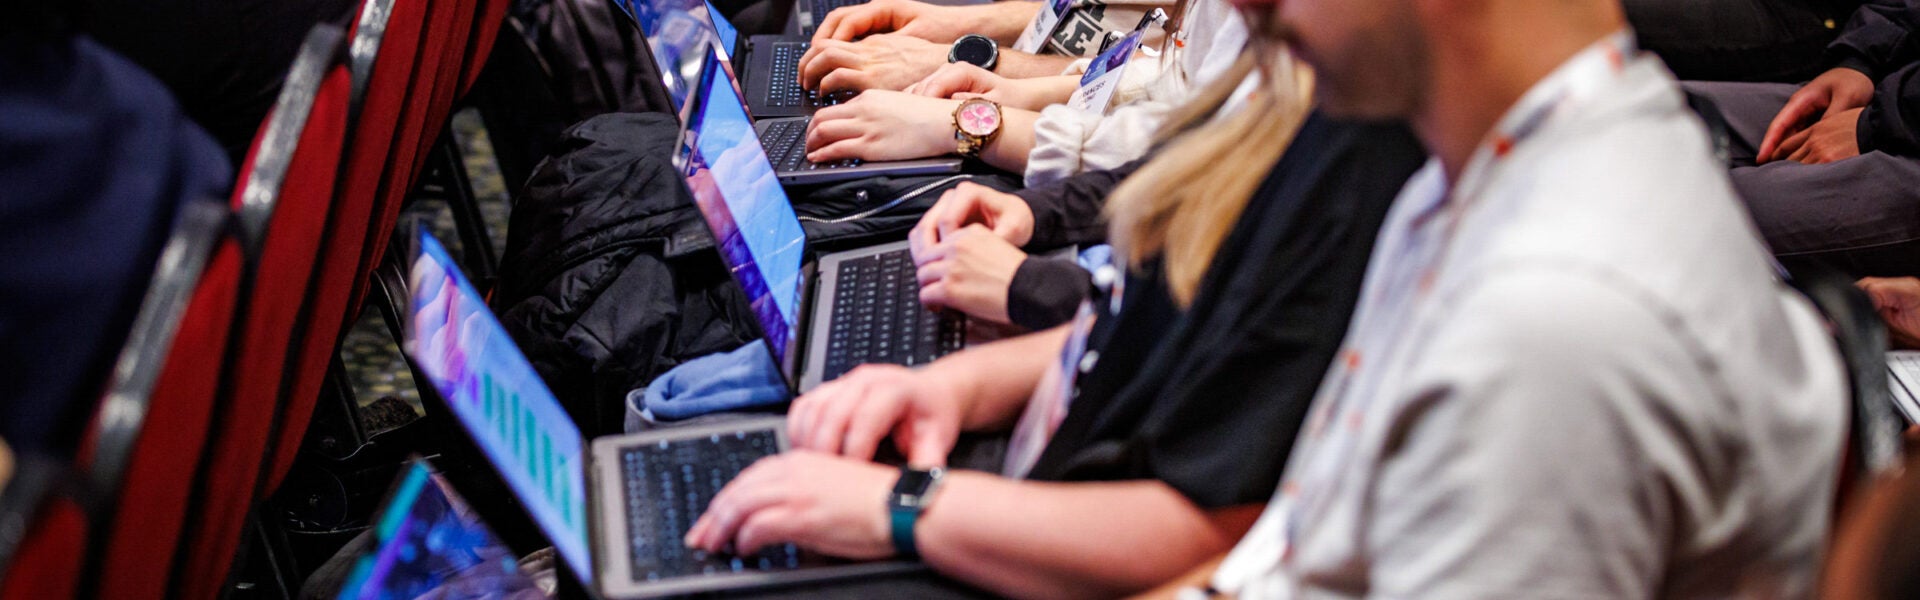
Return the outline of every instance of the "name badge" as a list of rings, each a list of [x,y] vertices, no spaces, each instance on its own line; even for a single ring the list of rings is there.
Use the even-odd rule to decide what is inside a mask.
[[[1048,38],[1053,35],[1073,7],[1074,0],[1050,0],[1050,4],[1043,10],[1037,12],[1034,18],[1016,41],[1013,48],[1018,51],[1030,54],[1038,54]]]
[[[1068,100],[1069,105],[1077,110],[1104,113],[1108,110],[1126,67],[1135,54],[1144,38],[1144,30],[1137,29],[1109,47],[1090,63],[1080,82],[1079,88],[1075,90]]]

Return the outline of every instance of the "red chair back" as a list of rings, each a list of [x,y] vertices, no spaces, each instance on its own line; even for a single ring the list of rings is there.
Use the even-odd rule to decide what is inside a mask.
[[[274,460],[269,455],[275,436],[296,437],[304,433],[305,414],[297,427],[287,423],[293,410],[283,402],[294,384],[292,361],[309,328],[302,321],[332,200],[346,133],[351,92],[350,76],[340,59],[344,33],[337,27],[322,25],[311,31],[297,56],[276,105],[255,142],[233,200],[250,259],[245,279],[246,302],[235,340],[233,368],[227,373],[215,415],[215,430],[199,472],[191,522],[180,547],[184,563],[172,582],[174,590],[185,597],[218,597],[230,571],[249,512],[266,491],[265,474]],[[331,338],[338,331],[315,328]]]
[[[241,252],[231,233],[231,214],[224,203],[210,198],[185,203],[158,258],[154,273],[125,343],[115,361],[105,393],[82,442],[73,479],[85,502],[75,502],[72,493],[54,500],[33,523],[16,575],[8,578],[0,598],[36,598],[86,596],[117,598],[160,598],[164,594],[176,542],[186,514],[193,472],[205,440],[238,293]]]

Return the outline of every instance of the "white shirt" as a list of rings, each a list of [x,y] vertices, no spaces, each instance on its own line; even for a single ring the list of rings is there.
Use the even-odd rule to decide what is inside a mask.
[[[1128,62],[1110,111],[1079,110],[1064,104],[1044,108],[1034,125],[1035,141],[1028,158],[1025,182],[1030,188],[1083,172],[1119,167],[1143,155],[1150,148],[1155,133],[1170,114],[1233,66],[1247,40],[1247,28],[1227,0],[1190,0],[1182,26],[1164,46],[1168,50],[1158,57],[1138,56]],[[1071,75],[1084,71],[1086,61],[1079,61],[1067,71]],[[1220,113],[1243,100],[1246,93],[1240,93]]]
[[[1624,32],[1583,51],[1521,98],[1473,157],[1451,193],[1439,164],[1430,164],[1406,185],[1384,224],[1343,351],[1323,383],[1274,502],[1215,574],[1214,586],[1244,598],[1604,598],[1807,597],[1815,581],[1841,454],[1847,395],[1839,357],[1810,305],[1776,279],[1768,257],[1670,75],[1657,60],[1639,55]]]

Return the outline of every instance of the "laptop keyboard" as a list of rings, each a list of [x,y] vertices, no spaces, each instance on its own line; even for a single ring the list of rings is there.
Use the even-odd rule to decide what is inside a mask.
[[[772,121],[759,135],[761,143],[777,172],[790,172],[857,166],[862,163],[857,158],[826,163],[813,163],[806,160],[806,132],[810,119],[795,118]]]
[[[816,22],[824,20],[827,15],[836,9],[865,3],[869,0],[808,0],[811,13]]]
[[[924,364],[961,348],[965,338],[964,317],[945,315],[928,310],[920,304],[914,264],[907,249],[845,260],[838,267],[824,380],[832,380],[863,363],[887,363],[911,366]]]
[[[773,546],[753,555],[710,554],[685,547],[683,537],[717,493],[730,480],[755,460],[778,452],[777,436],[771,429],[720,434],[708,437],[651,443],[621,450],[633,579],[642,582],[682,576],[790,569],[800,566],[799,550],[791,545]]]
[[[809,92],[798,83],[798,62],[810,47],[810,42],[777,42],[770,45],[773,54],[770,65],[768,96],[766,104],[771,107],[803,107],[811,109],[839,104],[846,96],[839,94],[831,94],[823,98]]]

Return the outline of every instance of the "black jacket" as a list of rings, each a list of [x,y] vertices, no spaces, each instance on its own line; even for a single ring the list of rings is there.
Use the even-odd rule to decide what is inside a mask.
[[[1027,202],[1035,218],[1034,233],[1026,248],[1035,252],[1047,251],[1070,245],[1104,243],[1107,230],[1102,212],[1107,198],[1120,183],[1151,159],[1150,155],[1111,170],[1085,172],[1039,187],[1022,190],[1014,194]],[[1032,330],[1046,329],[1070,320],[1078,305],[1090,292],[1091,276],[1072,261],[1037,257],[1022,261],[1009,285],[1007,304],[1010,321]]]
[[[744,298],[713,250],[713,241],[670,157],[679,128],[674,117],[659,113],[613,113],[586,120],[563,133],[554,155],[538,164],[512,214],[498,286],[491,300],[495,314],[588,437],[622,431],[625,394],[686,360],[738,347],[759,336]],[[988,177],[878,177],[804,192],[793,199],[813,253],[899,240],[941,193],[963,179],[1007,190],[1012,179]]]
[[[1920,27],[1920,0],[1869,0],[1854,13],[1842,34],[1829,48],[1830,61],[1836,66],[1857,69],[1876,82],[1875,97],[1862,113],[1857,130],[1857,139],[1861,153],[1879,151],[1901,156],[1920,157],[1920,36],[1915,36],[1915,29]]]
[[[1030,475],[1041,480],[1161,479],[1203,508],[1266,502],[1272,494],[1308,406],[1345,333],[1357,300],[1378,229],[1403,184],[1424,162],[1423,150],[1405,127],[1338,123],[1315,116],[1307,121],[1213,258],[1190,309],[1177,309],[1155,264],[1127,276],[1120,313],[1109,314],[1106,301],[1094,301],[1100,314],[1087,343],[1096,358],[1082,362],[1070,409]]]

